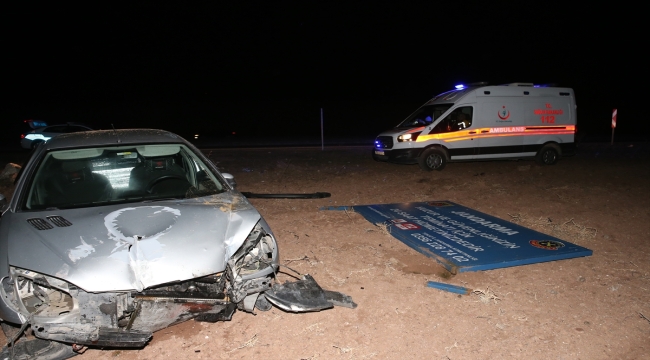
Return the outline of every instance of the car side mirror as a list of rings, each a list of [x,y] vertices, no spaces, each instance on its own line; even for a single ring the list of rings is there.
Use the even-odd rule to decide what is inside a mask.
[[[237,185],[233,175],[229,173],[222,173],[223,178],[224,178],[229,185],[235,190]]]

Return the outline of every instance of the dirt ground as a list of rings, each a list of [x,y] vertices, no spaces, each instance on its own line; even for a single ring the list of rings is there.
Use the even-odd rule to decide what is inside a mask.
[[[79,359],[437,359],[610,359],[650,359],[650,156],[647,143],[629,147],[621,145],[613,149],[605,145],[581,146],[577,156],[562,159],[557,165],[541,167],[532,161],[471,162],[450,164],[441,172],[423,172],[416,166],[373,162],[369,147],[277,149],[225,149],[204,151],[222,171],[233,173],[241,191],[264,193],[294,193],[331,192],[331,198],[310,200],[290,199],[250,199],[273,229],[279,241],[282,263],[302,273],[310,273],[323,288],[345,292],[359,305],[356,309],[338,308],[307,314],[289,314],[276,308],[253,315],[237,311],[230,322],[210,323],[186,322],[155,333],[152,342],[142,350],[87,350]],[[450,276],[431,259],[419,254],[355,212],[318,210],[324,206],[335,206],[423,201],[448,200],[591,249],[594,256]],[[471,295],[462,296],[427,287],[429,279],[475,289]],[[279,274],[280,282],[291,278],[285,274]]]

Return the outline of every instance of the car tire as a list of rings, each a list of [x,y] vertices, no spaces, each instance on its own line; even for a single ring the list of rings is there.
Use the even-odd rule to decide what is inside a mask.
[[[440,171],[446,166],[447,160],[447,155],[445,151],[441,149],[435,148],[431,148],[424,151],[418,159],[418,163],[421,169],[425,171],[429,171],[436,170]]]
[[[536,161],[541,165],[552,165],[556,164],[560,157],[561,151],[557,144],[547,144],[542,147],[539,151],[536,157]]]

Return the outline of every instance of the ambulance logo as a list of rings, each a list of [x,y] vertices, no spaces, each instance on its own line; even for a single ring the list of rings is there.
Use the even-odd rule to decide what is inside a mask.
[[[565,246],[564,244],[558,241],[548,240],[531,240],[529,243],[533,246],[539,248],[547,250],[557,250]]]
[[[498,113],[498,117],[502,120],[506,120],[508,119],[510,115],[509,110],[506,109],[504,105],[503,107]]]

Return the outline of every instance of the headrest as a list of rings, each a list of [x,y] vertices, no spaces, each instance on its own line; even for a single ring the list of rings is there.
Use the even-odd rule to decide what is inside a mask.
[[[150,169],[155,171],[160,170],[166,170],[171,167],[174,163],[174,161],[172,158],[162,157],[157,157],[159,158],[154,158],[146,159],[145,162],[146,167]]]
[[[61,169],[65,174],[68,181],[72,182],[81,181],[85,179],[85,170],[87,165],[85,161],[74,160],[72,161],[66,161],[61,164]]]

